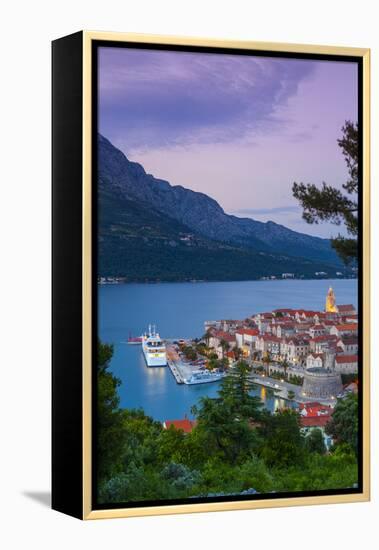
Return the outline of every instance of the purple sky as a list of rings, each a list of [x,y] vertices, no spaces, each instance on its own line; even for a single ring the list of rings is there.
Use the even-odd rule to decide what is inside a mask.
[[[328,237],[344,231],[330,224],[308,225],[301,219],[301,210],[290,192],[293,180],[321,184],[323,180],[339,187],[347,180],[346,166],[336,141],[346,119],[357,121],[357,65],[352,63],[158,51],[121,48],[99,48],[99,128],[101,133],[124,152],[129,159],[141,163],[146,171],[171,183],[207,193],[218,201],[226,212],[263,221],[272,220],[298,231]]]

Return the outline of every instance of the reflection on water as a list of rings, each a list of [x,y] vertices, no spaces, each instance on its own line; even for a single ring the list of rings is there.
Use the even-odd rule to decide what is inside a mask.
[[[125,343],[129,335],[137,336],[145,331],[149,323],[155,323],[163,338],[199,337],[204,333],[204,321],[212,319],[243,319],[254,313],[282,307],[298,307],[313,309],[323,309],[326,290],[333,285],[339,303],[353,303],[356,307],[356,280],[295,281],[285,280],[269,282],[189,283],[99,285],[99,335],[102,341],[114,344],[114,354],[111,364],[111,370],[122,381],[119,390],[121,406],[132,408],[142,407],[146,413],[159,420],[184,418],[185,414],[190,415],[190,409],[203,396],[216,397],[219,382],[190,386],[177,384],[168,367],[147,368],[140,345],[129,345]],[[252,392],[263,400],[267,408],[274,410],[285,405],[285,401],[276,397],[265,388],[257,386]]]

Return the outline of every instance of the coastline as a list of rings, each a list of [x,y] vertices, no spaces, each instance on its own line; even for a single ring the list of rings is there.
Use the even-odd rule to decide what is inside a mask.
[[[197,280],[193,279],[189,280],[136,280],[130,281],[124,280],[120,280],[121,278],[114,277],[115,281],[97,281],[97,286],[112,285],[133,285],[137,284],[150,285],[182,284],[196,284],[219,283],[235,283],[258,282],[264,283],[277,282],[320,281],[325,281],[358,280],[358,276],[350,277],[344,277],[321,277],[309,278],[305,277],[293,278],[283,278],[275,277],[277,278],[239,279],[226,279],[204,280]],[[112,280],[112,277],[108,278]]]
[[[256,281],[224,281],[205,283],[137,283],[106,285],[98,285],[99,305],[99,335],[102,341],[115,343],[111,370],[122,382],[120,388],[121,406],[128,408],[144,407],[147,414],[157,419],[180,418],[189,413],[191,406],[203,395],[215,396],[217,384],[202,384],[193,386],[179,385],[168,368],[147,369],[138,347],[125,345],[128,334],[137,335],[143,333],[149,323],[156,322],[163,339],[175,339],[184,335],[189,339],[198,338],[204,331],[204,321],[208,319],[244,319],[256,312],[288,307],[303,308],[313,310],[324,306],[327,287],[330,282],[335,289],[340,303],[353,303],[358,310],[356,289],[357,281],[349,279],[328,280],[286,281],[261,281],[268,283],[263,286]]]

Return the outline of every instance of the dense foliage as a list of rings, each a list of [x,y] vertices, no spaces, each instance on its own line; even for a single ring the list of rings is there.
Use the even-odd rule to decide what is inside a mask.
[[[217,398],[203,397],[192,411],[197,423],[191,433],[187,434],[172,427],[166,430],[160,423],[145,415],[142,410],[120,409],[117,393],[118,381],[109,370],[109,364],[113,351],[111,346],[99,343],[98,363],[98,499],[103,503],[176,499],[206,495],[240,493],[244,491],[270,492],[305,491],[351,487],[357,481],[357,468],[355,430],[348,428],[348,417],[354,428],[357,411],[352,397],[338,405],[329,429],[337,441],[332,453],[326,453],[321,431],[315,430],[304,436],[301,432],[297,413],[289,409],[272,414],[263,409],[260,399],[252,396],[248,365],[241,360],[221,382]]]
[[[349,177],[342,190],[327,184],[323,182],[321,189],[314,184],[293,183],[293,194],[299,201],[303,208],[303,218],[310,224],[328,221],[338,225],[344,224],[349,237],[340,236],[332,240],[332,246],[343,260],[348,263],[357,258],[358,212],[358,205],[357,198],[359,182],[359,133],[357,124],[347,120],[342,129],[342,137],[336,141],[342,152],[347,166]]]
[[[357,456],[358,452],[359,416],[358,396],[355,394],[350,394],[347,398],[338,402],[331,420],[327,425],[326,428],[327,433],[332,436],[336,443],[345,444],[352,448]]]

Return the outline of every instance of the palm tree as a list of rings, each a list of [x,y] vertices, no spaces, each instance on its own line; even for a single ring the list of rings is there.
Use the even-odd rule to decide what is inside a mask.
[[[209,346],[209,342],[212,335],[211,331],[208,329],[202,337],[203,341],[204,339],[208,348]]]
[[[226,340],[222,339],[221,338],[220,345],[222,349],[222,359],[224,359],[225,354],[228,350],[229,352],[230,347],[229,343]]]
[[[293,390],[289,390],[287,394],[288,399],[291,401],[293,401],[295,397],[295,392]]]
[[[208,359],[206,366],[207,369],[211,371],[219,366],[219,362],[218,359],[214,358],[210,358],[212,359]]]
[[[289,364],[286,358],[281,362],[281,365],[284,370],[284,377],[286,380],[287,376],[287,370],[289,366]]]
[[[270,352],[266,351],[264,354],[263,358],[263,362],[265,365],[266,371],[266,375],[269,376],[269,367],[271,360],[271,356]]]

